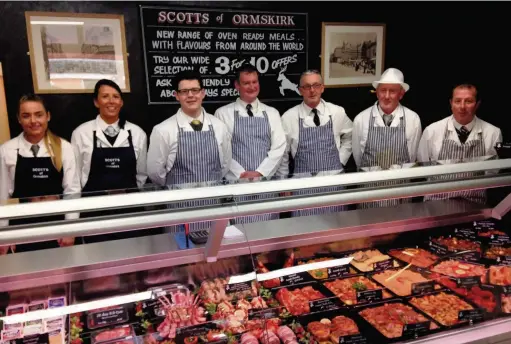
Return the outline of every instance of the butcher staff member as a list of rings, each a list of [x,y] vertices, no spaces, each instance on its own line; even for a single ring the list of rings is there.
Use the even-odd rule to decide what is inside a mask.
[[[60,195],[78,195],[80,191],[80,184],[73,149],[70,143],[52,133],[47,127],[51,116],[42,98],[35,95],[24,95],[19,102],[18,120],[23,130],[21,134],[0,146],[0,201],[4,202],[10,198],[15,198],[22,202],[34,202],[60,199]],[[18,245],[17,252],[74,245],[74,238],[65,238],[59,240]],[[15,225],[78,218],[78,214],[67,214],[63,216],[52,216],[10,220],[9,225]],[[2,253],[6,254],[6,247],[1,249]]]
[[[149,178],[156,184],[173,188],[185,188],[197,183],[210,184],[214,185],[220,183],[229,170],[232,158],[231,139],[226,125],[220,120],[209,114],[203,109],[202,104],[205,94],[200,74],[192,71],[184,71],[175,76],[174,82],[176,94],[175,95],[181,106],[177,113],[154,127],[150,137],[147,165]],[[216,200],[204,200],[177,205],[181,207],[190,207],[216,203]],[[211,222],[203,222],[190,224],[190,230],[197,230],[209,228]]]
[[[454,88],[450,102],[452,115],[430,125],[425,129],[418,148],[418,161],[423,162],[429,162],[444,164],[493,159],[497,154],[495,148],[496,142],[502,142],[501,130],[476,116],[476,112],[480,102],[477,96],[477,90],[475,86],[468,84],[461,84]],[[425,196],[424,201],[454,198],[463,198],[475,202],[484,204],[486,200],[486,190],[473,190],[438,194]],[[477,175],[472,173],[463,173],[455,175],[439,176],[434,179],[464,179]]]
[[[264,104],[258,100],[260,88],[259,81],[259,74],[256,68],[249,64],[245,64],[238,69],[235,82],[235,86],[240,96],[236,101],[220,108],[215,112],[215,116],[225,123],[232,138],[232,159],[229,171],[226,176],[227,180],[235,181],[241,179],[253,179],[258,180],[262,178],[271,179],[279,167],[286,149],[286,138],[283,130],[279,112],[274,108]],[[242,217],[235,220],[236,223],[245,223],[278,219],[279,213]],[[240,197],[240,201],[249,200],[254,200],[274,197],[278,196],[270,194]]]
[[[282,117],[282,123],[287,138],[288,150],[294,160],[294,176],[305,177],[331,175],[343,173],[344,167],[352,152],[352,144],[351,139],[353,124],[342,107],[326,101],[321,98],[324,91],[323,78],[317,70],[309,70],[301,74],[299,90],[303,98],[302,103],[286,111]],[[293,211],[293,216],[299,216],[321,214],[346,210],[344,205],[306,210]],[[335,191],[343,190],[341,186],[296,192],[299,194]],[[283,176],[287,175],[289,168],[289,154],[285,154],[281,168],[277,174]]]
[[[74,148],[78,167],[81,172],[80,178],[82,189],[82,197],[101,195],[109,193],[136,191],[145,184],[147,177],[146,165],[147,147],[147,135],[140,127],[126,120],[121,114],[123,103],[122,92],[118,85],[111,80],[103,79],[96,83],[93,96],[95,106],[100,111],[96,118],[77,127],[72,134],[71,142]],[[133,235],[141,235],[149,232],[139,231],[126,232],[104,236],[95,236],[87,237],[85,241],[90,242],[120,238],[126,238]],[[80,217],[89,217],[129,212],[135,210],[128,208],[119,211],[115,210],[82,213]]]
[[[410,87],[404,80],[403,72],[394,68],[389,68],[382,75],[379,81],[373,82],[378,100],[374,105],[366,109],[357,115],[354,120],[353,141],[353,156],[359,171],[365,171],[384,170],[396,168],[409,168],[415,164],[417,147],[421,136],[422,128],[420,119],[417,113],[404,106],[400,102]],[[393,206],[406,202],[410,202],[410,199],[392,199],[382,201],[362,203],[357,206],[361,208],[368,208]],[[384,182],[382,183],[372,183],[364,186],[393,185],[397,182]]]

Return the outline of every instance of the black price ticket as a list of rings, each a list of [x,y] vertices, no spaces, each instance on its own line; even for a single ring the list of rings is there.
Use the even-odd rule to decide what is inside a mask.
[[[343,277],[349,274],[350,274],[350,272],[349,265],[341,265],[343,266],[339,266],[328,268],[327,270],[328,274],[328,278],[336,278]]]
[[[331,310],[340,308],[341,306],[339,299],[337,297],[335,298],[331,298],[309,301],[309,304],[310,312],[315,312]]]
[[[414,283],[412,285],[412,295],[416,295],[430,292],[434,291],[435,282],[433,281],[428,281],[424,282],[420,282]]]
[[[461,321],[469,320],[470,321],[479,321],[483,319],[484,314],[484,310],[480,308],[476,309],[466,310],[459,311],[458,315],[458,319]]]
[[[461,277],[456,279],[456,283],[457,287],[466,288],[472,288],[472,287],[480,284],[480,277],[478,276],[471,276],[469,277]]]
[[[405,324],[403,328],[403,336],[417,336],[420,334],[426,333],[429,331],[431,322],[429,321],[424,321],[426,322],[422,322],[411,324]]]
[[[339,337],[339,343],[348,344],[363,344],[367,343],[367,339],[363,336],[358,334],[359,335],[351,335]]]
[[[393,268],[393,259],[388,259],[386,260],[374,263],[374,271],[384,271]]]
[[[356,294],[357,299],[357,303],[369,302],[378,301],[382,300],[383,296],[382,289],[377,289],[377,290],[357,291]]]

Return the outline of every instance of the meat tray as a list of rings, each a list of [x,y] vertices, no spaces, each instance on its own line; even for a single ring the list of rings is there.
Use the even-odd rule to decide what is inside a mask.
[[[301,324],[305,331],[304,337],[310,340],[309,343],[313,340],[317,342],[323,342],[353,344],[363,344],[368,343],[365,332],[362,332],[361,320],[346,309],[339,309],[313,313],[305,315],[301,315],[297,317],[297,321]]]
[[[387,254],[400,262],[405,265],[410,264],[417,267],[422,268],[427,268],[435,263],[440,257],[437,255],[423,248],[417,247],[405,247],[401,248],[388,249]]]
[[[353,308],[352,313],[354,318],[358,320],[361,325],[361,330],[369,339],[371,343],[393,343],[425,336],[440,331],[442,327],[432,318],[420,310],[401,299],[394,299],[363,305],[358,305]]]
[[[418,268],[411,266],[406,269],[394,268],[380,272],[376,272],[366,275],[389,290],[399,297],[414,295],[418,295],[429,292],[442,289],[443,287],[425,273],[423,269]]]
[[[484,309],[479,307],[469,300],[449,290],[441,290],[443,291],[434,292],[418,296],[412,296],[405,298],[408,303],[424,313],[441,325],[443,328],[450,329],[462,327],[488,318],[487,314]],[[464,315],[460,320],[459,315]],[[453,306],[458,303],[457,307]],[[426,309],[425,305],[430,308]]]
[[[342,301],[344,305],[350,307],[359,303],[364,303],[395,298],[397,296],[379,283],[362,274],[357,274],[357,275],[336,279],[331,279],[322,281],[323,286]]]
[[[344,305],[340,301],[330,290],[319,283],[315,282],[302,283],[304,284],[274,288],[270,289],[274,299],[276,299],[280,304],[286,308],[290,315],[294,316],[326,310],[342,308]]]
[[[346,255],[346,257],[354,257],[350,263],[354,268],[357,272],[362,273],[385,270],[389,268],[396,267],[401,267],[400,263],[395,259],[391,257],[377,248],[367,248],[354,251]]]

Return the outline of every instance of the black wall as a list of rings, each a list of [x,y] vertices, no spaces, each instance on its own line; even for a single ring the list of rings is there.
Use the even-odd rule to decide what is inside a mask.
[[[479,87],[482,100],[479,116],[501,128],[505,139],[509,140],[511,133],[507,126],[510,109],[508,100],[511,78],[508,49],[507,4],[500,2],[341,2],[300,1],[270,2],[156,2],[155,5],[239,8],[309,13],[309,68],[320,68],[321,32],[321,22],[373,22],[386,24],[385,68],[394,67],[401,69],[411,87],[402,102],[421,116],[423,127],[450,114],[448,99],[455,84],[463,82],[473,82]],[[152,127],[174,113],[177,106],[147,105],[139,12],[138,3],[133,2],[0,2],[0,60],[3,66],[10,122],[11,137],[21,132],[16,118],[18,98],[24,93],[33,91],[24,11],[44,11],[123,14],[125,19],[128,59],[132,92],[125,95],[124,111],[129,120],[140,125],[150,135]],[[45,95],[53,116],[50,126],[59,136],[70,139],[72,130],[82,123],[95,117],[96,113],[90,94],[74,95],[59,95]],[[351,118],[374,102],[376,96],[370,92],[371,87],[326,89],[324,99],[343,106]],[[268,104],[276,107],[282,113],[296,103],[275,102]],[[212,114],[218,105],[205,105],[206,110]]]

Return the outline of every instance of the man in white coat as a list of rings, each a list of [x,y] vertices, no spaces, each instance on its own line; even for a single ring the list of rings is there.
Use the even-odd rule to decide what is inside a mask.
[[[310,70],[301,74],[299,90],[303,98],[302,103],[286,111],[282,117],[282,121],[288,144],[288,150],[294,161],[293,177],[305,177],[340,174],[344,172],[344,166],[347,162],[352,152],[352,146],[351,139],[353,124],[342,107],[326,101],[321,98],[324,91],[323,78],[317,70]],[[335,206],[315,209],[294,211],[292,215],[297,216],[312,215],[336,212],[345,210],[345,206]],[[279,173],[282,177],[289,173],[289,154],[285,154]],[[334,191],[339,191],[343,187],[332,187],[319,190],[310,190],[298,192],[299,194]]]
[[[236,73],[235,87],[239,92],[239,98],[234,102],[221,107],[215,112],[215,116],[225,123],[232,138],[232,160],[226,179],[230,181],[237,181],[241,179],[259,180],[262,178],[271,179],[279,167],[286,149],[286,139],[278,110],[259,101],[258,97],[260,89],[259,80],[259,73],[255,67],[248,63],[241,66]],[[245,223],[278,219],[279,213],[248,216],[235,219],[235,223]],[[270,195],[243,196],[239,200],[256,200],[274,196]]]
[[[422,131],[421,121],[417,113],[404,106],[400,102],[410,87],[404,80],[403,72],[395,68],[389,68],[382,75],[380,80],[373,82],[378,100],[374,104],[357,115],[354,120],[353,139],[353,154],[355,162],[359,171],[387,170],[387,169],[412,167],[415,163],[417,149]],[[359,203],[358,208],[370,208],[394,206],[404,202],[409,202],[410,199],[395,199],[373,202]],[[385,183],[371,183],[366,186],[392,185],[397,182],[387,182]]]
[[[201,104],[205,94],[200,74],[192,71],[184,71],[177,75],[174,82],[176,89],[176,97],[181,106],[177,113],[154,127],[151,134],[147,158],[147,169],[149,178],[156,184],[174,189],[188,188],[200,185],[214,185],[219,184],[228,172],[231,161],[231,140],[228,130],[224,123],[205,111]],[[215,199],[183,203],[176,206],[187,208],[209,204],[215,204],[219,202]],[[211,222],[190,223],[190,230],[196,230],[210,228]]]
[[[418,161],[426,163],[446,164],[473,161],[482,161],[497,157],[495,147],[498,142],[502,142],[502,134],[500,129],[476,116],[476,112],[480,103],[477,96],[477,90],[475,86],[470,84],[461,84],[454,88],[450,102],[452,114],[445,118],[430,125],[425,129],[418,148]],[[461,198],[478,203],[484,204],[486,200],[486,190],[473,190],[438,194],[425,196],[424,201],[454,198]],[[436,179],[465,179],[477,175],[470,173],[461,173],[455,175],[440,176]]]

